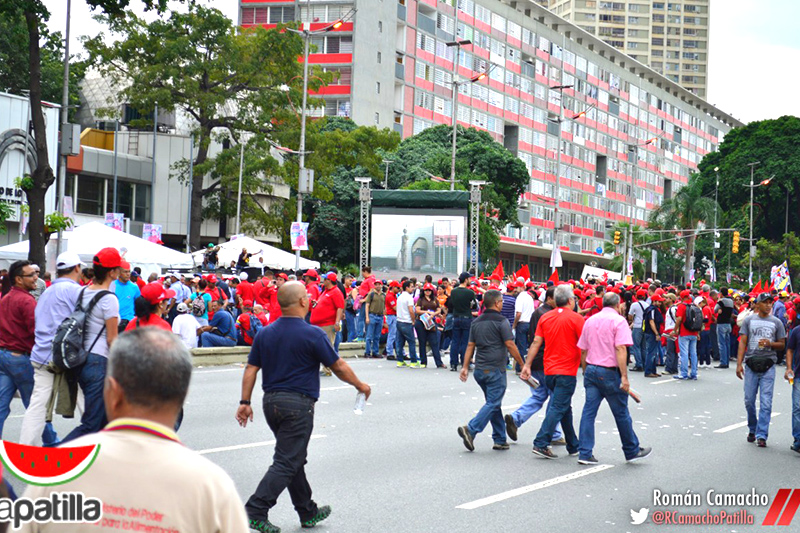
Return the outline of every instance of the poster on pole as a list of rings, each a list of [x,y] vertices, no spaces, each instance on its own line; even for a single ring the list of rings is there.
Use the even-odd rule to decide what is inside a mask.
[[[105,213],[105,225],[123,232],[124,214],[122,213]]]
[[[162,225],[158,224],[143,224],[143,233],[142,237],[143,239],[153,243],[160,244],[163,242],[161,238],[162,234]]]
[[[652,250],[651,253],[651,270],[654,275],[657,274],[658,260],[658,255],[656,250]]]
[[[291,244],[293,250],[307,251],[308,249],[307,235],[309,223],[293,222],[291,226],[290,235]]]

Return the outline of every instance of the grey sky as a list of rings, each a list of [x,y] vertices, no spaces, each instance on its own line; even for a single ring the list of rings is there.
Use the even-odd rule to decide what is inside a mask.
[[[711,0],[711,14],[708,101],[724,111],[745,122],[789,115],[800,116],[800,101],[793,93],[800,85],[800,36],[795,27],[800,17],[800,0]],[[90,18],[92,14],[83,0],[73,0],[71,49],[80,49],[78,35],[93,35],[103,30],[101,25]],[[64,31],[66,4],[65,0],[43,0],[51,12],[50,29]],[[233,20],[237,20],[238,0],[204,0],[208,4],[220,9]]]

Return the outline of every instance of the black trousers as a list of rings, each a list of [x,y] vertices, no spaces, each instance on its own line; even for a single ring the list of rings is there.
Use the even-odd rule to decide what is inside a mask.
[[[267,518],[269,510],[274,507],[280,494],[287,489],[301,522],[311,519],[318,511],[317,505],[312,499],[312,491],[305,474],[304,466],[307,461],[307,450],[313,428],[314,408],[315,400],[302,394],[289,392],[272,392],[264,395],[263,408],[267,422],[277,441],[272,464],[245,506],[248,518],[252,520],[263,520]]]

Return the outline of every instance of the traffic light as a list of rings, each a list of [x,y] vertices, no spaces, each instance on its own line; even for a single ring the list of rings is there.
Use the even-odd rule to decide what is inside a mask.
[[[614,236],[614,245],[619,245],[620,243],[621,235],[620,231],[615,231]]]
[[[740,234],[738,231],[734,231],[733,233],[732,248],[732,253],[738,253],[739,251],[739,246]]]

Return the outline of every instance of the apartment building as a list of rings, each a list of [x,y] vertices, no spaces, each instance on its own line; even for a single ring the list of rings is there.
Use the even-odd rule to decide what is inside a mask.
[[[635,59],[646,64],[672,81],[682,85],[702,98],[706,97],[707,92],[709,27],[709,0],[640,1],[560,0],[542,0],[544,4],[555,13],[624,52]]]
[[[563,275],[578,276],[584,264],[605,264],[609,258],[601,253],[608,227],[621,220],[645,225],[649,212],[684,185],[704,155],[716,149],[729,129],[742,124],[669,78],[531,0],[362,0],[297,2],[274,0],[240,0],[240,24],[273,26],[297,17],[320,29],[356,7],[356,18],[316,39],[317,49],[309,62],[340,73],[338,82],[320,91],[325,104],[319,113],[348,116],[360,124],[393,128],[406,138],[436,124],[452,124],[452,83],[455,70],[459,83],[457,117],[459,125],[481,129],[515,153],[531,172],[529,186],[520,201],[519,212],[522,228],[507,228],[501,238],[500,258],[508,271],[529,263],[534,278],[548,277],[548,259],[554,245],[560,247],[565,264]],[[560,218],[556,237],[555,203],[558,188]],[[565,115],[559,140],[558,115],[563,106]],[[471,45],[447,46],[457,40],[471,40]],[[465,82],[483,73],[489,74],[474,83]],[[551,88],[560,85],[570,86],[562,91]]]

